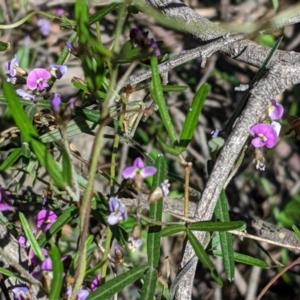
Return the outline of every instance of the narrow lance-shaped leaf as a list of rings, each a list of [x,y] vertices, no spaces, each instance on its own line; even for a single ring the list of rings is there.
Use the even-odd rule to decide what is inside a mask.
[[[186,226],[182,224],[172,224],[167,226],[160,231],[160,236],[163,237],[170,236],[177,233],[182,232],[186,230]]]
[[[148,261],[149,265],[155,268],[159,262],[160,256],[160,237],[159,232],[162,228],[159,226],[150,226],[148,231],[147,244],[147,249]],[[152,190],[156,189],[165,179],[165,159],[163,155],[159,154],[156,159],[155,164],[157,171],[154,175],[152,186]],[[157,221],[161,221],[162,215],[163,200],[160,199],[155,202],[150,204],[149,217]]]
[[[188,227],[189,230],[206,231],[223,231],[236,230],[244,226],[245,222],[241,221],[221,222],[203,221],[205,222],[197,222],[189,224]]]
[[[22,149],[20,148],[15,148],[8,156],[0,166],[0,172],[7,170],[10,166],[11,166],[18,160],[22,153]]]
[[[157,60],[156,56],[152,56],[151,59],[152,78],[150,90],[151,96],[158,106],[160,115],[163,123],[168,133],[170,140],[174,145],[177,141],[177,135],[174,128],[163,94],[161,81],[160,76],[158,71],[158,67]]]
[[[194,133],[195,130],[198,124],[199,117],[201,113],[207,94],[210,90],[210,86],[207,84],[203,84],[199,89],[195,95],[192,102],[191,107],[190,107],[183,126],[178,147],[181,151],[184,151],[193,137]]]
[[[269,268],[269,265],[265,262],[259,259],[246,255],[240,253],[234,252],[233,255],[234,261],[245,264],[253,266],[256,266],[260,268]],[[223,255],[222,251],[218,250],[213,250],[211,255],[223,257]]]
[[[188,228],[187,232],[187,236],[198,258],[202,264],[210,270],[212,276],[215,280],[219,286],[223,286],[222,280],[218,274],[214,265],[211,261],[208,255],[205,250],[201,244],[192,232]]]
[[[225,271],[227,278],[230,282],[234,280],[234,260],[233,243],[233,239],[231,234],[226,232],[220,232],[222,231],[219,232],[220,238],[220,242],[223,255],[223,263]],[[230,220],[228,209],[227,198],[224,190],[222,190],[222,191],[216,205],[215,212],[216,219],[222,222],[229,222]]]
[[[156,269],[154,268],[149,267],[146,273],[145,279],[144,280],[143,287],[141,291],[140,299],[147,300],[153,300],[155,295],[155,291],[157,279],[157,275],[158,273]]]
[[[52,265],[53,279],[51,285],[50,293],[49,296],[49,300],[55,300],[60,298],[60,295],[63,282],[63,265],[61,259],[61,255],[59,250],[57,246],[53,245],[52,244],[50,252],[50,256],[52,260]]]
[[[117,293],[123,289],[129,284],[134,282],[140,278],[142,277],[145,272],[149,267],[148,265],[140,265],[142,266],[135,267],[124,273],[110,280],[104,284],[99,287],[96,291],[91,292],[87,298],[85,299],[89,300],[92,300],[107,299]]]
[[[27,239],[33,251],[40,261],[43,261],[45,258],[42,252],[41,248],[32,232],[32,231],[28,223],[26,218],[23,213],[19,212],[19,217],[21,222]]]

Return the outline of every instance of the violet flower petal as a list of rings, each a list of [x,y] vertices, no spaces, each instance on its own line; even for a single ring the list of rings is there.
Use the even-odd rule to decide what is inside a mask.
[[[51,70],[55,78],[60,79],[64,76],[67,71],[67,67],[66,65],[62,65],[52,64],[51,66],[50,64]]]
[[[57,113],[60,111],[61,105],[61,101],[62,103],[61,99],[60,94],[56,93],[52,93],[50,97],[51,106],[51,110],[52,108],[53,112]]]
[[[46,82],[51,78],[51,73],[47,70],[43,68],[36,68],[34,69],[28,73],[28,76],[26,82],[29,89],[33,90],[38,89],[36,90],[41,91],[50,85]]]
[[[37,24],[39,27],[42,34],[42,35],[47,36],[50,32],[51,28],[51,24],[49,20],[46,18],[42,18],[38,20]]]
[[[146,166],[145,165],[143,161],[140,157],[138,157],[134,160],[133,165],[133,166],[138,167],[136,168],[142,169]]]
[[[29,93],[22,89],[17,89],[16,92],[19,96],[26,100],[34,100],[36,96],[30,93]]]
[[[281,118],[283,114],[284,110],[283,106],[276,101],[275,99],[271,99],[271,105],[269,107],[269,116],[271,119],[272,120],[276,120]]]
[[[113,212],[108,216],[107,220],[108,224],[112,226],[117,224],[120,220],[120,214],[117,212]]]
[[[148,166],[144,168],[141,173],[142,177],[145,178],[151,176],[156,173],[157,169],[156,168],[151,166]]]
[[[28,298],[29,294],[28,296],[29,288],[26,286],[16,286],[18,287],[14,287],[12,290],[14,298],[14,300],[25,300],[30,298]]]
[[[126,168],[122,171],[121,175],[122,173],[122,175],[125,179],[129,179],[130,177],[130,179],[134,178],[134,175],[135,177],[137,170],[138,172],[138,168],[135,166],[131,166]]]

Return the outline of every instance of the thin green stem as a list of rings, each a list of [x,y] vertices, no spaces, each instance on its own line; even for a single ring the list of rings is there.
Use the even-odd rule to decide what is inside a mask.
[[[20,20],[14,23],[7,25],[0,25],[0,29],[10,29],[15,28],[23,24],[24,23],[29,19],[35,15],[42,15],[50,19],[56,19],[61,21],[59,22],[62,22],[62,18],[58,17],[58,16],[47,13],[43,11],[33,11],[24,17]]]
[[[95,175],[97,171],[98,162],[98,158],[100,154],[102,147],[103,143],[102,141],[104,133],[104,126],[100,126],[96,134],[95,139],[92,150],[89,177],[84,196],[81,204],[80,211],[80,230],[79,255],[76,269],[75,273],[74,278],[75,283],[73,292],[70,300],[75,300],[75,299],[84,279],[86,267],[86,241],[89,223],[90,217],[91,205],[91,201],[93,194]]]
[[[101,268],[101,274],[102,278],[105,278],[107,273],[107,266],[108,260],[111,244],[112,239],[113,237],[112,232],[108,226],[107,230],[107,234],[106,237],[104,253],[103,260],[104,262]]]

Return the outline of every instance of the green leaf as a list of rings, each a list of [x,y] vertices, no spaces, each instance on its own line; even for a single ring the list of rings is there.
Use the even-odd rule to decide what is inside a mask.
[[[37,257],[40,261],[43,261],[45,258],[43,254],[40,246],[32,232],[32,230],[29,225],[26,218],[22,212],[19,212],[19,217],[21,222],[27,239],[33,251]]]
[[[5,51],[9,49],[10,47],[10,43],[8,43],[0,41],[0,51]]]
[[[91,292],[87,298],[85,299],[89,300],[92,300],[107,299],[117,293],[123,289],[129,284],[136,281],[137,280],[142,277],[145,272],[149,267],[148,265],[140,265],[142,266],[135,267],[124,273],[112,279],[106,283],[102,285],[95,291]]]
[[[259,259],[246,255],[240,253],[234,252],[233,255],[234,261],[245,264],[262,268],[269,268],[269,265],[265,262]],[[223,255],[222,251],[218,250],[213,250],[211,255],[223,257]]]
[[[296,227],[298,226],[292,225],[292,228],[297,236],[297,237],[300,241],[300,232],[298,228]]]
[[[183,126],[178,147],[181,151],[184,151],[192,139],[194,134],[194,132],[198,124],[198,120],[200,115],[208,92],[209,92],[210,88],[211,87],[207,84],[203,84],[199,89],[195,95],[192,102],[191,107],[190,107]]]
[[[60,147],[60,152],[62,155],[62,164],[63,172],[62,172],[64,179],[67,183],[69,185],[71,184],[72,180],[72,166],[71,159],[68,152],[62,144],[62,147]]]
[[[208,255],[205,250],[201,244],[192,232],[188,228],[187,233],[187,237],[191,244],[198,258],[202,264],[210,270],[212,276],[219,286],[222,287],[223,285],[222,281],[217,272],[214,265],[210,259]]]
[[[223,138],[219,137],[213,137],[215,138],[211,138],[208,142],[208,145],[210,149],[210,152],[213,153],[219,151],[223,146],[225,142],[225,141]]]
[[[83,132],[89,134],[94,134],[93,130],[94,131],[98,129],[99,125],[96,123],[89,121],[83,119],[83,118],[79,117],[75,117],[74,119],[69,122],[66,128],[66,133],[69,138],[79,134]],[[45,134],[40,137],[40,138],[43,143],[47,143],[55,141],[58,141],[62,139],[61,133],[60,133],[59,129],[55,129]]]
[[[78,209],[75,205],[71,205],[71,206],[64,210],[63,212],[51,226],[47,231],[43,233],[43,234],[38,240],[40,247],[43,247],[52,236],[60,230],[63,226],[69,222],[78,215]]]
[[[57,167],[56,163],[53,157],[49,152],[45,145],[39,141],[39,137],[38,134],[26,115],[22,107],[18,101],[16,97],[15,92],[11,84],[5,82],[3,85],[4,94],[6,98],[13,117],[15,122],[17,126],[21,132],[25,141],[28,142],[40,163],[45,167],[49,175],[53,180],[59,187],[63,188],[67,185],[63,178],[62,174]]]
[[[163,92],[178,92],[183,91],[187,89],[187,86],[177,85],[162,85],[162,88]]]
[[[236,230],[244,226],[245,224],[245,222],[241,221],[221,222],[204,221],[202,222],[197,222],[189,224],[188,227],[189,230],[204,231],[223,231]]]
[[[156,285],[157,279],[157,275],[158,273],[156,269],[149,267],[146,273],[146,274],[143,286],[141,292],[140,299],[147,300],[153,300],[154,298]]]
[[[231,234],[226,232],[219,232],[220,238],[221,248],[223,255],[223,263],[225,271],[227,278],[230,282],[234,280],[234,260],[233,243],[233,239]],[[218,200],[216,205],[215,212],[214,212],[217,220],[223,222],[229,222],[230,220],[228,209],[227,197],[226,196],[224,189],[223,189]]]
[[[6,170],[11,166],[18,160],[22,153],[22,148],[15,148],[8,156],[0,166],[0,172],[2,172]]]
[[[160,135],[157,135],[156,138],[159,144],[162,149],[162,150],[175,156],[177,156],[182,152],[176,148],[172,145],[172,146],[165,143],[165,141],[158,136]]]
[[[150,226],[148,231],[147,242],[147,248],[148,264],[154,268],[158,265],[160,257],[160,236],[159,231],[160,233],[161,227],[156,225],[154,226]],[[159,153],[155,161],[155,166],[157,169],[157,171],[154,175],[152,185],[153,192],[165,179],[165,169],[166,169],[164,156]],[[150,218],[157,221],[161,221],[162,215],[163,201],[164,200],[160,199],[155,202],[150,204],[149,217]]]
[[[89,26],[99,21],[103,18],[109,13],[116,9],[118,7],[119,3],[113,3],[111,4],[110,4],[97,11],[96,13],[88,18],[88,26]]]
[[[177,233],[182,232],[186,230],[186,226],[182,224],[172,224],[167,226],[160,231],[160,236],[163,237],[170,236]]]
[[[177,141],[177,135],[170,116],[164,97],[162,89],[161,81],[160,76],[158,70],[157,60],[156,56],[152,56],[151,59],[152,79],[150,89],[151,96],[158,106],[160,115],[163,123],[167,131],[172,143],[175,144]]]
[[[63,265],[61,259],[61,255],[58,247],[53,244],[51,245],[50,256],[52,260],[52,264],[53,278],[51,285],[51,288],[49,296],[49,300],[56,300],[60,298],[60,295],[63,283]]]
[[[15,273],[17,272],[13,272],[7,269],[5,269],[1,267],[0,268],[0,273],[6,275],[8,277],[15,278],[23,281],[25,279],[23,278],[17,274]],[[25,280],[26,282],[26,279]]]

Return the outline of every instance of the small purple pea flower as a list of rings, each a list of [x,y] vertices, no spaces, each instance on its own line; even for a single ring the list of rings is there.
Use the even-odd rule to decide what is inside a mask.
[[[47,36],[50,32],[51,28],[51,24],[49,20],[45,18],[42,18],[38,20],[37,24],[40,29],[40,30],[42,34],[42,35]]]
[[[110,214],[107,219],[108,224],[112,225],[116,225],[119,221],[124,220],[127,218],[127,212],[126,208],[123,203],[120,202],[117,198],[111,197],[110,196],[109,202],[109,206]]]
[[[122,176],[126,179],[133,179],[136,175],[140,175],[143,179],[144,178],[151,176],[156,173],[157,169],[155,167],[151,166],[147,166],[145,167],[143,160],[139,157],[134,160],[133,165],[126,168],[122,171]]]
[[[27,286],[18,286],[12,289],[14,300],[26,300],[31,299],[31,297],[29,293],[29,290]]]
[[[6,190],[1,187],[1,184],[0,187],[0,211],[14,211],[15,209],[12,205],[12,199],[10,197],[10,193]]]
[[[276,130],[269,124],[264,123],[260,123],[255,125],[253,125],[250,129],[250,133],[255,137],[251,140],[251,144],[255,147],[260,147],[267,146],[265,147],[270,148],[274,147],[277,142],[278,137],[277,134]]]
[[[30,249],[29,253],[28,257],[29,255],[29,260],[32,268],[34,268],[40,264],[40,262],[38,258],[35,254],[33,250],[31,249]],[[50,256],[49,255],[48,252],[45,248],[41,248],[42,254],[46,257]]]
[[[26,81],[27,85],[30,90],[34,90],[37,89],[38,91],[42,91],[50,85],[46,82],[51,78],[51,73],[47,70],[43,68],[36,68],[34,69],[28,73],[28,76]]]
[[[61,103],[62,103],[60,94],[56,93],[52,93],[50,97],[51,108],[55,114],[60,113],[61,107]]]
[[[9,81],[17,76],[17,72],[16,68],[20,66],[19,65],[18,57],[15,55],[13,59],[10,61],[5,63],[5,71],[6,69],[9,73],[7,74],[9,78],[8,77],[8,81]]]
[[[268,113],[271,120],[277,120],[281,118],[283,114],[284,110],[283,106],[276,101],[275,99],[271,99],[270,101],[271,103],[268,108]]]
[[[36,219],[36,226],[42,230],[43,231],[47,231],[56,220],[57,218],[57,216],[53,211],[49,210],[43,209],[37,214]]]
[[[52,64],[54,65],[50,65],[51,69],[50,73],[57,79],[61,79],[65,74],[67,71],[67,67],[66,65],[62,65]]]
[[[101,274],[98,274],[91,283],[90,288],[91,288],[91,292],[92,291],[96,290],[100,285],[101,283]]]
[[[85,289],[82,289],[78,291],[76,298],[76,300],[85,300],[89,294],[89,291]],[[73,287],[69,286],[66,293],[68,297],[68,300],[69,298],[72,294],[72,288]]]
[[[36,96],[30,93],[29,93],[23,89],[17,89],[16,92],[20,97],[26,100],[34,100]]]
[[[140,239],[141,233],[141,228],[139,224],[135,224],[133,227],[131,234],[128,239],[128,242],[130,242],[129,247],[132,251],[133,252],[137,249],[142,245],[142,240]]]
[[[72,49],[72,44],[68,42],[65,42],[65,45],[68,51],[70,52]]]
[[[30,246],[30,245],[26,237],[22,236],[19,236],[17,240],[18,240],[18,242],[22,247],[27,248]]]
[[[157,43],[155,42],[154,38],[150,38],[149,43],[150,47],[153,49],[155,56],[159,57],[161,54],[160,50]]]

